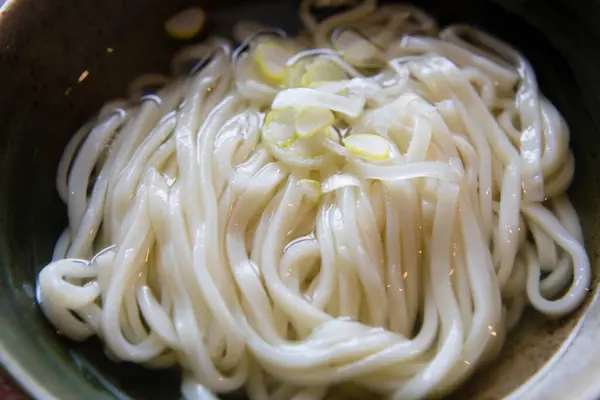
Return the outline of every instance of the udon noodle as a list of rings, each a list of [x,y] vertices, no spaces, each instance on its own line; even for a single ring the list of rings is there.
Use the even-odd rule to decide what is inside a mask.
[[[171,76],[142,76],[129,86],[130,100],[110,102],[75,135],[66,148],[57,172],[57,190],[68,208],[68,226],[56,244],[52,262],[39,273],[38,298],[45,315],[67,337],[80,341],[96,335],[105,343],[107,356],[157,369],[179,365],[183,372],[182,395],[187,399],[207,399],[243,388],[251,399],[366,398],[367,394],[397,399],[415,399],[446,394],[468,378],[476,368],[494,359],[527,305],[554,318],[570,313],[582,303],[590,283],[590,267],[578,218],[566,194],[574,172],[574,158],[569,149],[569,130],[558,110],[540,93],[531,65],[517,50],[489,35],[468,26],[451,26],[439,31],[433,18],[413,6],[378,5],[369,0],[319,21],[310,13],[315,5],[305,0],[299,13],[306,29],[296,37],[256,23],[240,22],[233,31],[239,47],[218,36],[175,54]]]

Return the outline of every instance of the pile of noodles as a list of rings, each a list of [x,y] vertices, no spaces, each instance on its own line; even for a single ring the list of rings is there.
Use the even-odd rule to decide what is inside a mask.
[[[143,76],[130,85],[132,100],[109,102],[67,145],[57,173],[58,192],[68,208],[68,226],[57,242],[52,262],[39,274],[38,298],[46,316],[66,337],[82,341],[95,334],[105,343],[107,356],[156,368],[179,365],[183,372],[182,394],[187,399],[206,399],[243,389],[251,399],[348,399],[376,395],[396,399],[415,399],[446,394],[470,376],[477,367],[494,359],[527,305],[551,317],[563,316],[581,305],[590,282],[590,267],[578,218],[566,194],[574,172],[574,158],[569,149],[569,131],[558,110],[539,92],[532,67],[514,48],[466,25],[439,30],[427,14],[410,6],[379,6],[369,0],[318,22],[311,14],[311,2],[303,2],[300,12],[306,31],[293,38],[254,23],[239,22],[233,34],[242,44],[235,49],[227,39],[213,38],[175,55],[172,77]],[[335,116],[335,121],[314,135],[283,144],[266,135],[266,115],[273,110],[299,110],[312,106]],[[257,47],[270,40],[297,54],[285,60],[286,77],[275,85],[257,68]],[[342,76],[332,81],[298,83],[297,77],[319,60]],[[365,148],[350,149],[345,140],[355,134],[369,134]],[[370,145],[389,145],[378,159],[369,156]],[[143,89],[158,82],[164,86],[151,94]]]

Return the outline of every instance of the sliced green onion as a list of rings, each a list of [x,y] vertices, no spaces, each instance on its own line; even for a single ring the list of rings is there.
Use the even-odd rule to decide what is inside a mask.
[[[296,118],[295,127],[296,132],[300,137],[305,138],[312,136],[319,131],[330,126],[335,122],[335,118],[333,114],[329,109],[321,107],[307,107],[302,109],[301,109]]]
[[[365,159],[374,160],[384,160],[389,158],[391,150],[389,142],[384,138],[378,135],[370,134],[355,134],[345,137],[343,140],[344,146],[353,154]]]
[[[202,29],[204,25],[206,17],[204,11],[200,8],[189,8],[169,18],[165,24],[165,31],[172,37],[178,39],[189,39],[197,35]]]
[[[268,113],[265,120],[264,129],[265,136],[267,140],[274,142],[275,145],[286,147],[293,143],[297,139],[296,136],[294,123],[296,112],[292,107],[279,110],[274,110]]]
[[[343,80],[347,79],[347,75],[344,70],[333,61],[326,59],[317,59],[311,63],[306,67],[306,71],[302,77],[301,81],[302,87],[310,87],[314,82],[335,81]]]
[[[288,48],[282,43],[270,40],[258,44],[254,57],[255,64],[259,72],[269,81],[277,84],[281,83],[286,76],[288,71],[287,64],[286,66],[287,61],[293,54],[289,48]]]

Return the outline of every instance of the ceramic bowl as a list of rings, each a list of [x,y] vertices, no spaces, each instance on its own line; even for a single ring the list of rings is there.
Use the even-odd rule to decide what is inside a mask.
[[[75,345],[59,336],[39,312],[34,293],[36,273],[49,261],[55,240],[66,223],[66,212],[55,191],[55,171],[63,148],[76,128],[108,99],[122,95],[127,82],[140,72],[166,72],[170,56],[180,44],[163,34],[163,20],[185,6],[203,4],[210,14],[208,30],[227,32],[236,18],[252,18],[293,30],[298,23],[295,13],[297,2],[289,1],[109,0],[95,1],[37,0],[0,0],[0,191],[0,363],[27,393],[38,399],[179,399],[178,371],[149,371],[130,364],[114,364],[105,358],[97,340]],[[577,160],[577,172],[570,194],[581,219],[595,278],[599,277],[600,165],[600,42],[600,5],[597,1],[485,0],[420,0],[416,2],[439,19],[440,24],[464,22],[480,26],[521,49],[535,67],[542,90],[563,113],[571,128],[572,144]],[[588,299],[578,312],[563,320],[549,320],[530,310],[509,338],[498,361],[473,376],[453,397],[457,399],[496,399],[508,396],[526,399],[591,399],[600,397],[600,307],[595,303],[595,282]]]

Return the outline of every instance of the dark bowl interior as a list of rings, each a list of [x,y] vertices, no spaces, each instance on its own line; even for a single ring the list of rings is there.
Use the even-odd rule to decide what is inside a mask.
[[[11,0],[0,9],[0,161],[0,276],[0,358],[21,383],[28,382],[26,390],[40,396],[39,385],[60,399],[89,398],[175,399],[179,397],[178,371],[151,371],[129,364],[114,364],[105,358],[97,340],[77,345],[58,336],[39,311],[34,296],[36,274],[49,260],[54,243],[66,223],[65,210],[55,191],[55,171],[63,148],[78,126],[107,100],[123,95],[126,83],[137,74],[148,72],[166,72],[170,56],[181,43],[169,39],[163,32],[163,22],[171,14],[187,5],[198,4],[198,0],[149,1],[140,0],[69,1],[65,0]],[[466,22],[482,27],[522,50],[536,69],[542,90],[564,114],[571,128],[572,142],[577,161],[577,172],[571,195],[581,218],[588,248],[597,277],[600,176],[597,157],[600,152],[600,52],[598,48],[600,29],[596,23],[600,14],[600,3],[594,1],[524,0],[485,1],[481,0],[421,0],[416,3],[437,17],[441,25],[453,22]],[[549,321],[530,311],[507,343],[499,361],[474,377],[455,397],[460,398],[501,398],[534,374],[556,351],[573,328],[586,307],[577,314],[562,321]],[[209,31],[226,34],[236,19],[254,19],[291,30],[297,28],[296,1],[201,1],[209,11]],[[87,79],[77,82],[84,71],[88,71]]]

